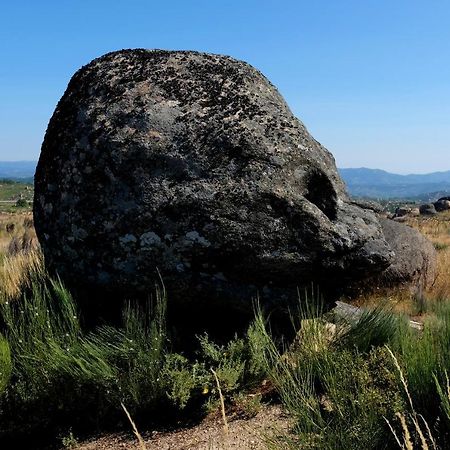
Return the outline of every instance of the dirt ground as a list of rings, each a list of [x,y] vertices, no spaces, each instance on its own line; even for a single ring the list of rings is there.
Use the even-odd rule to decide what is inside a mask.
[[[247,450],[261,450],[267,448],[267,440],[288,431],[291,421],[283,412],[279,405],[274,406],[264,406],[255,417],[248,419],[237,419],[229,421],[229,432],[225,435],[223,423],[220,417],[207,419],[195,427],[183,429],[172,432],[168,432],[144,434],[145,445],[147,450],[230,450],[234,449]],[[116,449],[141,450],[136,438],[131,435],[114,434],[102,437],[83,443],[73,448],[77,450],[111,450]]]

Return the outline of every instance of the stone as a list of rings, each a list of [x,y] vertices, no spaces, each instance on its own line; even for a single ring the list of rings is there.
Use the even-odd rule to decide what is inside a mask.
[[[49,270],[57,271],[67,284],[129,297],[148,294],[162,277],[173,301],[227,301],[249,308],[257,292],[262,303],[297,301],[297,287],[314,281],[329,290],[345,287],[349,281],[362,280],[381,273],[397,260],[391,246],[386,240],[374,205],[358,205],[349,199],[331,154],[310,135],[303,124],[293,114],[275,87],[258,71],[246,63],[224,56],[193,52],[137,49],[113,52],[92,61],[73,76],[50,121],[44,140],[35,178],[34,216],[36,229]]]
[[[434,206],[437,212],[441,212],[445,211],[450,210],[450,200],[448,200],[444,198],[441,199],[439,199],[436,203],[435,201]]]
[[[419,210],[421,215],[436,215],[437,213],[434,204],[424,204],[420,206]]]
[[[379,286],[394,286],[403,285],[412,287],[415,290],[422,290],[429,286],[435,281],[437,266],[436,252],[432,243],[416,230],[412,228],[388,219],[380,219],[384,236],[395,254],[393,262],[387,270],[383,272],[378,282]]]
[[[410,207],[398,207],[395,212],[394,217],[404,217],[410,214],[412,210]]]

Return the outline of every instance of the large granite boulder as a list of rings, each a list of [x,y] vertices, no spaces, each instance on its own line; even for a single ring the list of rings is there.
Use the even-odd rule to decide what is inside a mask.
[[[296,288],[313,280],[330,289],[380,273],[389,267],[395,256],[372,207],[355,204],[349,200],[331,154],[316,141],[291,111],[277,90],[262,74],[246,63],[224,56],[192,52],[172,51],[125,50],[108,54],[91,62],[74,75],[49,124],[36,173],[34,210],[36,229],[44,252],[47,265],[72,285],[99,287],[103,290],[131,296],[151,290],[160,273],[173,299],[233,299],[249,306],[257,291],[262,302],[296,297]]]

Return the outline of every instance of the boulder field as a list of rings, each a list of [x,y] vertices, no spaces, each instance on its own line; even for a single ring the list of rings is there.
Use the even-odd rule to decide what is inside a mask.
[[[401,224],[381,221],[374,205],[350,201],[331,154],[309,134],[302,122],[295,117],[278,91],[261,73],[247,63],[225,56],[187,51],[137,50],[111,52],[84,66],[73,76],[50,121],[44,140],[35,178],[34,214],[36,230],[49,268],[56,271],[70,285],[97,288],[129,297],[150,292],[161,275],[173,301],[219,300],[249,307],[257,293],[264,304],[296,299],[296,288],[314,281],[330,292],[342,290],[348,285],[369,279],[381,280],[388,278],[391,283],[429,283],[433,276],[435,261],[434,247],[417,232]]]

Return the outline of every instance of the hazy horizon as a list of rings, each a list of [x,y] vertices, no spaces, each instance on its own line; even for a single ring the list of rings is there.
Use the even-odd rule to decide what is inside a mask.
[[[356,0],[306,2],[289,0],[281,6],[265,0],[242,2],[235,0],[219,5],[204,0],[191,4],[177,0],[163,4],[133,0],[122,5],[101,0],[93,2],[81,1],[71,5],[49,0],[30,4],[18,2],[4,4],[0,24],[0,53],[2,64],[0,71],[0,160],[37,160],[48,122],[71,77],[82,65],[107,52],[123,48],[189,49],[226,54],[248,62],[263,72],[280,91],[296,116],[304,123],[314,137],[332,152],[339,167],[370,167],[401,174],[434,172],[450,169],[450,62],[446,56],[450,39],[450,4],[443,1],[429,2],[400,0],[394,4],[385,0],[374,2],[360,2]]]
[[[405,175],[403,176],[412,175],[425,175],[433,173],[445,173],[450,172],[450,168],[431,172],[412,172],[406,173],[394,172],[378,167],[372,167],[360,166],[356,167],[342,166],[337,165],[338,169],[356,169],[354,170],[363,169],[376,170],[380,170],[396,175]],[[36,159],[23,160],[5,159],[0,159],[0,163],[28,163],[32,162],[37,164],[38,160]]]

